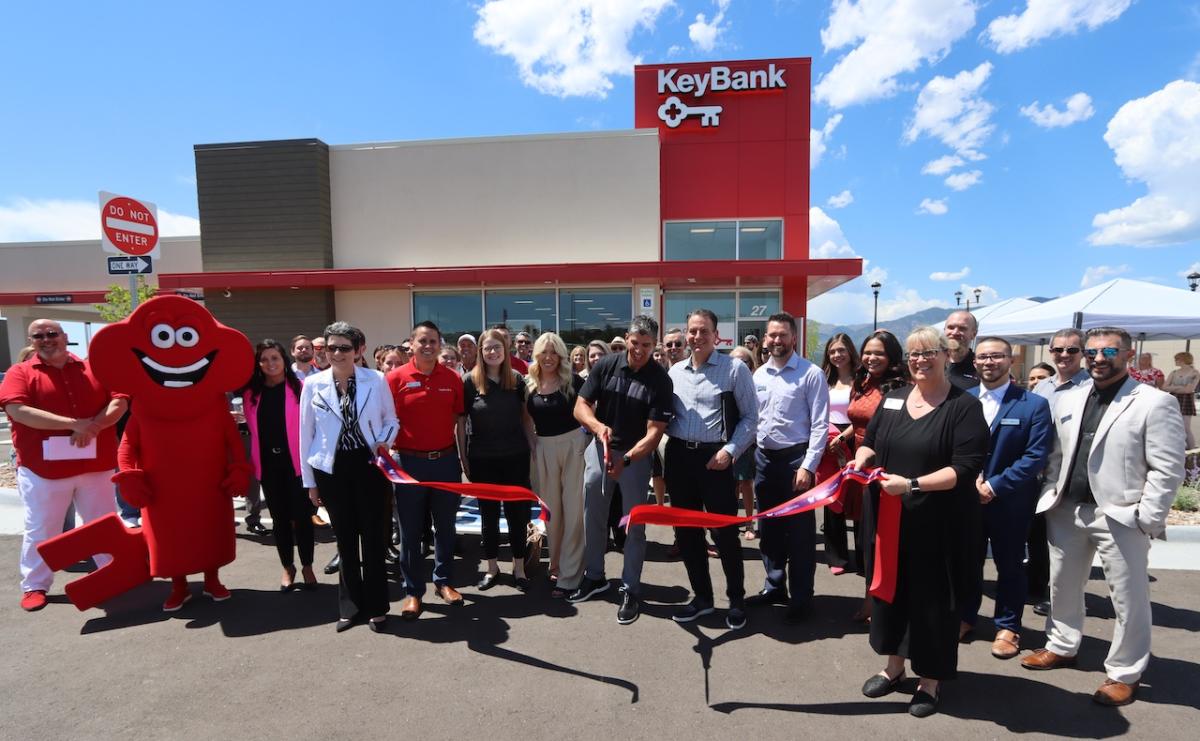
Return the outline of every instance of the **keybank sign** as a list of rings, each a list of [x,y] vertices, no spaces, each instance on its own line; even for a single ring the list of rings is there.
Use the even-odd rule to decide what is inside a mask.
[[[700,98],[707,92],[715,92],[774,89],[787,87],[783,76],[784,70],[772,63],[765,69],[733,72],[730,68],[723,66],[714,66],[706,73],[689,73],[679,74],[677,68],[663,69],[658,70],[658,93],[690,94]]]

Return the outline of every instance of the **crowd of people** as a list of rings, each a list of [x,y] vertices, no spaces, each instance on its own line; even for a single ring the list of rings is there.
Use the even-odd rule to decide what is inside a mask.
[[[452,582],[460,495],[438,484],[500,484],[532,488],[549,509],[547,573],[553,598],[581,604],[610,589],[605,553],[615,544],[621,553],[617,622],[626,626],[640,617],[646,526],[613,527],[620,517],[647,500],[724,515],[753,514],[782,504],[841,470],[882,468],[887,475],[871,486],[847,485],[837,505],[823,510],[824,560],[832,574],[862,576],[864,601],[851,620],[869,622],[870,644],[885,664],[861,689],[869,698],[887,695],[911,670],[919,682],[908,711],[921,718],[937,711],[943,681],[955,678],[959,648],[980,626],[984,562],[990,550],[997,571],[991,652],[998,660],[1019,657],[1026,600],[1047,617],[1047,642],[1020,660],[1031,671],[1072,665],[1082,639],[1084,589],[1094,555],[1101,558],[1117,621],[1096,702],[1118,706],[1132,701],[1150,656],[1149,544],[1164,531],[1167,511],[1183,477],[1186,416],[1200,375],[1185,352],[1169,378],[1135,363],[1131,336],[1121,328],[1063,329],[1049,341],[1054,366],[1033,366],[1024,381],[1013,378],[1014,348],[1001,337],[980,337],[973,314],[954,311],[942,331],[920,327],[903,339],[879,329],[857,343],[844,333],[827,340],[820,364],[801,356],[796,319],[780,312],[728,353],[717,351],[719,317],[701,307],[661,337],[655,319],[636,316],[623,336],[569,348],[554,332],[510,334],[503,324],[451,341],[430,321],[419,322],[405,341],[368,350],[364,333],[346,322],[331,323],[319,337],[257,343],[252,379],[238,396],[251,463],[272,521],[284,592],[315,588],[314,541],[318,505],[328,512],[338,551],[325,573],[338,573],[339,633],[361,623],[382,631],[389,616],[388,563],[395,563],[402,586],[401,619],[419,619],[430,579],[435,596],[453,606],[464,599]],[[37,554],[36,545],[61,531],[69,505],[88,521],[117,507],[110,479],[126,399],[104,391],[53,320],[38,320],[28,330],[34,354],[11,369],[0,386],[0,403],[12,421],[27,528],[21,554],[22,608],[40,610],[54,576]],[[817,513],[763,519],[740,535],[759,542],[765,577],[748,596],[738,528],[678,528],[674,540],[692,595],[672,618],[686,624],[717,610],[708,559],[718,557],[726,582],[724,622],[731,631],[747,625],[749,608],[782,606],[785,621],[805,621],[811,613],[818,556]],[[505,583],[524,593],[543,545],[530,545],[531,502],[482,500],[481,592]],[[98,447],[91,458],[52,456],[48,439]],[[394,485],[374,462],[385,455],[419,483]],[[248,497],[246,528],[264,535],[257,498]],[[501,569],[501,513],[506,524],[510,573]]]

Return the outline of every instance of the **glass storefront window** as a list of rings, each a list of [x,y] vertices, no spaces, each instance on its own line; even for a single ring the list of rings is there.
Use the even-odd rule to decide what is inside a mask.
[[[685,328],[688,313],[697,308],[708,308],[717,314],[719,321],[719,334],[722,341],[718,346],[723,351],[741,343],[746,334],[754,334],[761,339],[764,334],[767,317],[780,311],[780,293],[776,290],[762,291],[669,291],[664,293],[664,332],[671,328]],[[732,339],[732,345],[724,344]]]
[[[632,318],[632,288],[600,289],[583,289],[561,288],[559,292],[560,335],[567,345],[584,345],[591,340],[598,339],[608,342],[613,336],[624,335]]]
[[[738,314],[739,318],[751,319],[758,318],[765,320],[765,318],[780,311],[780,296],[778,291],[743,291],[739,293]]]
[[[687,260],[747,260],[780,259],[782,255],[782,220],[748,220],[737,221],[668,222],[664,224],[664,257],[666,261]]]
[[[486,326],[490,327],[496,324],[503,323],[508,327],[511,335],[525,330],[535,337],[544,331],[554,331],[557,325],[557,313],[555,307],[555,292],[551,290],[491,290],[485,292]]]
[[[747,260],[780,259],[782,252],[782,222],[776,221],[740,221],[738,229],[738,260]]]
[[[480,323],[483,315],[481,294],[478,290],[466,291],[413,292],[413,312],[414,324],[423,321],[432,321],[437,325],[446,339],[451,342],[465,332],[478,336],[480,332]]]
[[[665,224],[664,251],[666,260],[736,260],[736,222],[729,222],[701,222],[669,223]]]
[[[685,329],[688,313],[697,308],[706,308],[716,313],[721,323],[734,321],[735,295],[734,291],[717,291],[713,292],[697,291],[667,291],[664,295],[664,320],[663,333],[672,328]]]

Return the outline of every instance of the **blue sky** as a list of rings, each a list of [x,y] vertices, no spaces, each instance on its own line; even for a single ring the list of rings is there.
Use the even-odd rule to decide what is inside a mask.
[[[0,19],[0,65],[7,71],[0,103],[0,241],[96,237],[96,191],[127,193],[157,202],[164,233],[196,233],[193,143],[314,136],[336,143],[629,128],[633,118],[633,63],[812,56],[814,74],[813,255],[865,257],[870,277],[882,279],[881,317],[954,302],[953,291],[981,287],[985,302],[1014,296],[1059,295],[1119,274],[1184,287],[1183,276],[1200,264],[1200,1],[1112,0],[446,0],[439,2],[160,2],[7,4]],[[812,302],[812,318],[845,323],[870,319],[869,281],[860,279]]]

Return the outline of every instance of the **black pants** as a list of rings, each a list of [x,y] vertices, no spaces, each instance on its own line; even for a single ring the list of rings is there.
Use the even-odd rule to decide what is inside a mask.
[[[387,614],[389,606],[385,556],[391,521],[392,485],[373,464],[373,453],[365,448],[347,451],[339,450],[334,459],[333,474],[314,470],[320,496],[330,516],[341,561],[339,584],[339,616],[344,619],[377,617]]]
[[[816,561],[816,513],[811,510],[787,517],[760,519],[760,549],[766,573],[764,588],[773,592],[788,594],[790,607],[803,608],[810,604],[814,593]],[[758,506],[762,510],[770,509],[796,496],[793,486],[796,471],[801,467],[807,450],[807,444],[803,443],[780,450],[767,450],[760,447],[756,455],[757,470],[755,484]]]
[[[527,551],[527,527],[531,518],[532,503],[528,500],[503,502],[482,499],[478,500],[482,524],[482,539],[483,559],[497,559],[500,538],[499,525],[502,504],[507,525],[508,537],[513,560],[524,559]],[[526,451],[517,455],[498,457],[483,457],[469,456],[470,478],[472,482],[511,485],[530,487],[530,454]]]
[[[1047,539],[1046,523],[1044,514],[1034,515],[1027,540],[1028,558],[1027,567],[1028,581],[1027,590],[1030,597],[1037,601],[1048,599],[1049,593],[1049,572],[1050,568]]]
[[[959,616],[954,606],[953,592],[944,554],[901,551],[898,556],[896,589],[892,604],[873,597],[870,630],[870,645],[880,655],[898,655],[909,659],[914,673],[921,677],[938,680],[947,680],[956,678]]]
[[[717,444],[691,448],[682,439],[670,438],[667,444],[664,474],[671,497],[671,506],[726,515],[737,515],[739,500],[732,466],[720,471],[706,469],[706,465],[721,446]],[[675,534],[695,599],[711,604],[714,598],[703,528],[677,528]],[[711,531],[719,553],[727,584],[726,593],[731,607],[743,607],[745,593],[743,564],[737,526],[729,526]]]
[[[311,503],[304,488],[300,477],[296,476],[293,464],[287,451],[276,454],[265,450],[263,454],[261,487],[274,524],[273,533],[281,564],[289,569],[294,567],[294,550],[299,552],[301,566],[307,567],[312,565],[314,552],[314,534]]]
[[[849,546],[847,519],[843,513],[833,511],[827,507],[822,509],[823,517],[823,538],[827,565],[831,567],[839,567],[845,569],[854,568],[861,571],[862,567],[862,546],[861,537],[856,529],[855,536],[855,548],[852,553]],[[844,430],[848,425],[835,425],[840,430]],[[828,451],[825,455],[834,455]]]

